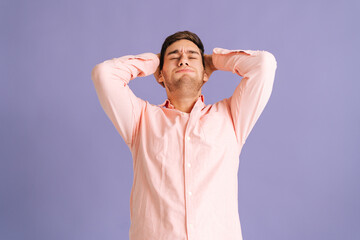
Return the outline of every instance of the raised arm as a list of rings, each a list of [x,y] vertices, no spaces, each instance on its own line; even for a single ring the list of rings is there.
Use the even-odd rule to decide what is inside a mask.
[[[270,52],[257,50],[258,51],[248,50],[229,50],[221,48],[214,48],[212,57],[214,66],[219,70],[230,71],[238,75],[243,77],[233,94],[228,100],[228,104],[230,109],[235,131],[239,146],[243,145],[255,124],[265,107],[270,97],[274,81],[277,64],[275,57]]]
[[[131,146],[135,136],[142,110],[144,109],[146,102],[143,100],[135,96],[128,85],[129,81],[137,77],[147,76],[154,73],[159,64],[159,60],[158,56],[152,53],[144,53],[137,55],[127,55],[122,57],[110,59],[96,65],[92,70],[91,75],[101,106],[114,125],[117,130],[129,147]]]

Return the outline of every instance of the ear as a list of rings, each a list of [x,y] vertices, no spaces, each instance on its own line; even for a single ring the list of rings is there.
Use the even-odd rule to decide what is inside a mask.
[[[164,82],[164,78],[162,72],[160,72],[158,77],[157,81],[161,86],[165,88]]]
[[[204,70],[204,74],[203,81],[206,82],[208,81],[209,77],[205,71]]]

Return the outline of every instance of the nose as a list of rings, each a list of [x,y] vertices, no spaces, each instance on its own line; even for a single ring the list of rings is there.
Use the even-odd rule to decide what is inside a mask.
[[[178,65],[180,66],[187,65],[188,66],[189,65],[188,60],[188,59],[185,55],[181,55]]]

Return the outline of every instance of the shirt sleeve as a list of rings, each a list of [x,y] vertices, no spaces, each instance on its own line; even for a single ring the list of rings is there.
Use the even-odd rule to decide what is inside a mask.
[[[96,65],[92,70],[91,75],[101,106],[113,124],[128,146],[131,147],[132,144],[139,125],[141,114],[146,105],[146,101],[143,100],[134,95],[128,85],[129,81],[137,77],[143,77],[154,73],[159,65],[159,59],[156,54],[150,53],[144,53],[137,55],[127,55],[122,57],[110,59]]]
[[[238,75],[243,77],[232,95],[227,102],[231,115],[237,139],[240,147],[244,144],[248,136],[265,107],[270,97],[272,90],[277,66],[277,62],[273,54],[267,51],[253,50],[231,50],[220,48],[214,48],[212,58],[214,66],[219,70],[230,71]]]

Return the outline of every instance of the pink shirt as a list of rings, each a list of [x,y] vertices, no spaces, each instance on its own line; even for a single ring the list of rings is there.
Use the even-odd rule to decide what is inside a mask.
[[[129,55],[105,61],[96,65],[92,71],[92,78],[102,107],[131,151],[133,159],[134,178],[130,198],[130,212],[131,224],[129,232],[130,240],[243,240],[238,210],[238,181],[237,177],[240,152],[250,132],[266,105],[271,95],[277,64],[275,57],[267,51],[239,50],[229,50],[215,47],[212,54],[213,64],[218,70],[229,71],[243,77],[231,96],[213,104],[205,104],[203,94],[199,97],[191,112],[185,113],[175,109],[168,99],[162,105],[154,105],[134,95],[128,85],[129,81],[139,76],[143,77],[154,73],[159,65],[159,60],[156,54],[148,53]]]

